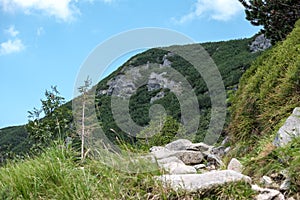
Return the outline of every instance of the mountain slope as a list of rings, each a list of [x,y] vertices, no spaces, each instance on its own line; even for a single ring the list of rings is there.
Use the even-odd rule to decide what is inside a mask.
[[[234,90],[237,86],[239,79],[244,72],[250,66],[251,62],[261,53],[251,53],[249,50],[249,43],[254,39],[245,39],[217,42],[213,42],[183,46],[177,46],[176,48],[192,49],[202,45],[217,65],[223,78],[225,86],[227,90]],[[100,93],[109,89],[108,82],[114,79],[129,69],[138,68],[146,64],[164,64],[164,57],[168,52],[162,49],[151,49],[143,53],[134,56],[125,63],[121,67],[97,84],[98,95],[97,100],[99,108],[98,113],[98,117],[108,138],[114,141],[117,135],[110,130],[113,129],[118,133],[119,138],[126,139],[121,130],[117,127],[113,117],[110,105],[111,101],[111,96],[106,94],[104,95]],[[133,120],[139,125],[144,126],[149,123],[149,107],[154,104],[161,104],[165,107],[167,114],[171,116],[179,122],[181,114],[178,100],[174,94],[167,89],[160,88],[149,91],[146,85],[137,89],[137,92],[131,97],[130,104],[130,113]],[[171,55],[167,59],[171,64],[172,67],[185,76],[194,89],[196,94],[201,111],[201,115],[197,140],[202,140],[209,122],[210,108],[210,100],[205,83],[201,77],[190,64],[179,56]],[[1,137],[0,150],[2,156],[11,151],[17,154],[28,151],[28,145],[26,142],[27,134],[24,126],[4,128],[0,130],[0,139]],[[159,97],[159,94],[163,94],[163,98]],[[67,106],[70,107],[70,101]],[[126,138],[131,141],[132,138]]]
[[[232,144],[232,149],[230,157],[236,157],[243,161],[245,168],[244,173],[253,177],[259,180],[263,176],[270,176],[284,173],[289,179],[287,194],[292,194],[297,199],[299,199],[300,183],[299,179],[300,175],[300,158],[299,154],[300,146],[300,137],[296,138],[285,146],[277,147],[274,144],[276,134],[287,118],[292,112],[294,108],[300,106],[300,20],[298,20],[293,31],[290,33],[285,41],[279,43],[271,49],[263,53],[246,72],[241,79],[239,87],[232,103],[232,116],[228,130]]]
[[[163,72],[152,73],[152,82],[140,87],[136,86],[132,80],[139,76],[142,70],[155,65],[155,64],[164,67],[170,66],[182,75],[192,87],[198,99],[199,109],[201,113],[199,127],[197,131],[196,141],[201,141],[206,133],[210,118],[210,113],[211,103],[207,87],[202,77],[192,65],[181,57],[172,53],[172,48],[180,48],[184,49],[188,52],[200,48],[200,45],[207,51],[216,64],[221,74],[227,91],[235,89],[241,76],[251,63],[260,53],[250,53],[249,48],[250,39],[245,39],[241,40],[234,40],[223,42],[218,42],[198,44],[170,47],[166,49],[151,49],[143,53],[137,55],[132,58],[112,74],[98,84],[97,93],[98,109],[98,116],[103,126],[104,131],[111,141],[117,136],[125,140],[131,140],[130,138],[122,137],[124,135],[121,129],[116,125],[111,106],[111,96],[126,97],[131,96],[129,105],[130,109],[130,116],[135,123],[141,126],[146,126],[149,122],[149,109],[151,105],[158,104],[162,105],[166,111],[166,113],[179,122],[182,115],[180,108],[180,103],[175,94],[169,90],[171,88],[166,89],[168,81],[164,81],[160,76]],[[114,129],[119,135],[114,134],[110,129]]]

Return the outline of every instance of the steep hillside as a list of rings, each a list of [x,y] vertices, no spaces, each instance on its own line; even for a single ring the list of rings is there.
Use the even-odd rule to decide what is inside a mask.
[[[281,120],[284,120],[291,112],[294,108],[300,105],[300,22],[298,21],[294,30],[284,42],[280,43],[272,49],[266,52],[256,60],[249,70],[244,74],[240,82],[239,88],[232,103],[232,119],[229,131],[234,142],[241,141],[249,141],[250,144],[263,136],[271,134],[278,130],[278,126]]]
[[[183,75],[184,75],[189,82],[193,87],[197,96],[201,112],[201,117],[199,127],[197,140],[202,140],[209,122],[210,110],[210,99],[207,92],[207,88],[203,80],[199,74],[189,63],[179,56],[168,54],[168,51],[161,49],[150,49],[150,50],[132,57],[118,69],[103,80],[97,84],[98,92],[98,96],[97,100],[99,108],[98,117],[102,124],[103,128],[109,139],[115,140],[116,136],[115,133],[109,130],[113,129],[121,135],[117,135],[124,139],[122,132],[116,125],[113,118],[110,105],[111,97],[108,93],[103,94],[103,90],[107,92],[110,86],[108,84],[117,77],[130,69],[138,68],[148,63],[152,65],[157,64],[163,64],[164,61]],[[184,48],[188,51],[198,47],[202,45],[217,65],[223,78],[225,86],[227,90],[235,90],[241,76],[248,67],[249,69],[251,62],[261,53],[251,53],[249,50],[249,45],[253,38],[245,39],[217,42],[213,42],[183,46],[178,46],[175,48]],[[148,114],[150,106],[154,104],[162,104],[165,108],[168,114],[178,121],[181,115],[178,101],[175,95],[167,89],[158,88],[148,91],[147,85],[136,89],[138,91],[131,97],[130,104],[130,113],[133,120],[139,125],[144,126],[149,123],[149,118]],[[24,126],[4,128],[0,130],[0,149],[2,157],[7,157],[7,152],[12,152],[12,155],[24,152],[28,149],[28,143],[26,143],[27,134]],[[66,107],[71,107],[70,101]],[[166,60],[165,55],[169,55]],[[160,98],[158,94],[163,94]],[[124,90],[129,89],[125,87]],[[131,141],[128,137],[127,139]]]
[[[158,104],[163,105],[168,115],[180,123],[181,114],[179,102],[174,93],[163,84],[164,80],[160,80],[159,76],[161,72],[154,74],[152,82],[138,88],[132,81],[135,77],[139,76],[140,70],[156,64],[167,67],[171,67],[181,74],[189,83],[192,87],[198,99],[199,109],[201,112],[199,127],[197,131],[196,141],[202,141],[205,134],[209,123],[211,103],[207,87],[202,77],[192,65],[181,57],[172,53],[172,48],[184,48],[187,52],[197,49],[202,45],[216,64],[222,76],[227,91],[235,89],[243,72],[249,67],[251,63],[260,53],[250,53],[249,48],[250,39],[244,39],[242,40],[235,40],[223,42],[219,42],[199,44],[171,47],[167,49],[151,49],[135,56],[128,61],[116,71],[98,84],[97,92],[98,96],[98,116],[103,126],[105,132],[109,139],[114,140],[116,136],[110,129],[114,129],[119,135],[117,136],[127,140],[132,140],[123,136],[121,129],[119,129],[114,120],[111,108],[111,95],[122,97],[130,96],[130,115],[134,122],[141,126],[146,126],[149,122],[149,109],[151,105]]]
[[[232,118],[228,129],[230,137],[232,141],[233,150],[230,157],[237,157],[242,160],[246,167],[244,172],[253,177],[259,178],[265,175],[271,176],[275,174],[279,174],[285,171],[286,176],[290,177],[291,185],[286,192],[296,195],[297,200],[300,196],[299,192],[300,188],[299,174],[300,158],[299,154],[300,146],[300,138],[295,139],[285,146],[277,147],[273,146],[276,133],[292,112],[294,108],[300,106],[300,20],[295,24],[295,29],[289,35],[286,40],[278,44],[270,50],[263,53],[246,72],[241,79],[239,87],[232,103]]]

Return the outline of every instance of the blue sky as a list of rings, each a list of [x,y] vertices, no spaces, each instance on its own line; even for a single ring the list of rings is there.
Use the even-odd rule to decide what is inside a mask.
[[[136,28],[155,27],[171,29],[187,35],[197,42],[216,41],[250,37],[259,31],[258,27],[251,26],[249,22],[245,20],[245,15],[242,7],[237,0],[134,0],[0,0],[0,89],[1,93],[0,114],[0,127],[24,124],[28,121],[26,112],[40,106],[40,99],[44,97],[44,91],[52,85],[57,85],[60,92],[67,100],[72,99],[74,83],[81,65],[93,49],[99,44],[116,34]],[[115,66],[116,67],[127,57],[123,57]]]

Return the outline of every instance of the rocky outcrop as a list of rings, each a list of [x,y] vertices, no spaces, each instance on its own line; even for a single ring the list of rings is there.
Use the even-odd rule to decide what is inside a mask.
[[[151,155],[155,157],[160,167],[161,167],[169,173],[173,174],[174,170],[173,167],[177,168],[179,167],[183,168],[183,166],[173,165],[161,165],[162,161],[164,164],[166,159],[174,159],[175,156],[178,159],[189,168],[192,167],[196,170],[204,170],[208,171],[214,169],[216,169],[224,165],[221,159],[220,155],[224,155],[225,154],[220,154],[219,147],[212,146],[202,143],[192,143],[191,141],[184,139],[180,139],[166,145],[163,147],[153,147],[150,149]],[[198,165],[201,164],[201,167]]]
[[[157,177],[156,178],[161,181],[166,186],[172,187],[172,188],[176,190],[179,189],[183,189],[189,191],[196,191],[203,190],[211,188],[229,183],[241,181],[245,181],[246,182],[251,183],[251,178],[234,171],[230,170],[222,170],[218,171],[214,171],[208,172],[201,174],[195,174],[173,175],[165,175]]]
[[[293,111],[292,115],[288,117],[284,124],[279,130],[277,133],[276,137],[273,142],[274,145],[278,147],[281,147],[285,145],[293,139],[293,138],[298,137],[300,136],[300,107],[296,107]]]
[[[170,187],[175,190],[185,190],[189,192],[192,192],[205,190],[231,183],[243,181],[250,184],[252,181],[250,177],[242,174],[243,168],[242,164],[236,158],[232,158],[227,167],[227,170],[221,170],[224,166],[222,160],[222,156],[228,152],[224,146],[215,147],[204,143],[192,143],[191,141],[184,139],[179,139],[168,144],[163,147],[154,146],[150,150],[150,157],[153,157],[160,168],[162,168],[165,174],[160,176],[156,176],[155,179],[161,181],[164,187]],[[285,191],[289,186],[289,179],[284,171],[281,174],[271,175],[275,177],[262,176],[261,181],[261,185],[270,188],[262,188],[252,184],[252,188],[257,194],[254,199],[261,200],[284,200],[284,195],[279,191]],[[283,176],[280,179],[285,181],[277,184],[273,179],[279,179],[278,176]]]
[[[250,50],[251,52],[255,52],[262,51],[271,47],[272,45],[271,46],[271,41],[264,36],[264,34],[260,34],[260,36],[259,34],[251,44],[250,46]]]

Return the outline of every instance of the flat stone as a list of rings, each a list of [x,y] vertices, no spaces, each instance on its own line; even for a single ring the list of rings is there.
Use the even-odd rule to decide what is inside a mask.
[[[158,164],[161,165],[173,162],[184,164],[184,162],[175,156],[170,156],[172,157],[169,157],[158,160],[157,161]]]
[[[260,193],[261,194],[259,194],[254,198],[257,200],[285,200],[285,198],[284,196],[280,191],[272,189],[264,188],[260,188],[260,187],[256,185],[252,185],[252,190],[253,190]]]
[[[188,166],[182,163],[175,162],[171,162],[169,163],[163,164],[162,167],[171,174],[196,174],[197,172],[195,168],[191,166]]]
[[[189,191],[196,191],[208,189],[217,186],[223,185],[227,183],[242,181],[246,182],[251,183],[251,178],[231,170],[222,170],[220,171],[216,171],[208,172],[201,174],[194,174],[172,175],[164,175],[156,177],[156,179],[162,181],[163,185],[167,187],[169,186],[176,190],[181,189]]]
[[[169,150],[174,151],[186,150],[188,146],[189,147],[191,144],[192,146],[192,142],[186,139],[179,139],[177,140],[172,142],[166,145],[165,148]]]
[[[164,147],[162,148],[158,148],[160,149],[151,152],[152,155],[157,159],[163,159],[169,157],[174,156],[175,152],[169,150]]]

